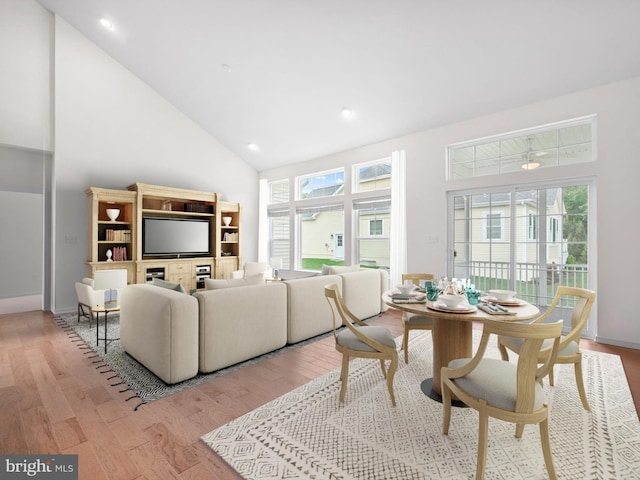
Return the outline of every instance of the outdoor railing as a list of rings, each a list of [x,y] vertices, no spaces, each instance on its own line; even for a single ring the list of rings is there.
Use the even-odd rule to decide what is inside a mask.
[[[456,277],[463,278],[470,278],[479,290],[486,291],[493,289],[512,289],[516,291],[519,297],[537,305],[547,305],[555,294],[558,286],[566,286],[588,288],[589,284],[588,279],[589,273],[587,264],[547,264],[545,268],[541,268],[539,264],[522,262],[516,263],[513,282],[511,281],[512,269],[511,264],[507,262],[474,261],[467,264],[456,264]]]

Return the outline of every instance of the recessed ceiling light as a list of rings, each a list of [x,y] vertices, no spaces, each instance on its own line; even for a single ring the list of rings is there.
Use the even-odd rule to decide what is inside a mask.
[[[221,68],[226,71],[229,72],[231,72],[231,68],[229,64],[223,63],[222,65],[221,63]]]
[[[247,148],[253,151],[257,151],[259,148],[256,144],[252,143],[248,143],[247,146]]]
[[[113,23],[109,20],[105,18],[101,18],[100,20],[100,24],[105,28],[111,31],[114,30],[114,27]]]
[[[348,118],[352,117],[353,116],[353,112],[350,108],[346,107],[343,107],[341,112],[343,117]]]

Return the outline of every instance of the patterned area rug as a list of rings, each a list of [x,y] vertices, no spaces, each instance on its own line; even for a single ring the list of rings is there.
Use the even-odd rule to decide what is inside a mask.
[[[377,361],[352,360],[345,403],[339,404],[339,371],[335,370],[203,436],[202,440],[246,479],[432,479],[475,478],[477,452],[478,414],[473,409],[453,408],[449,436],[441,435],[442,405],[423,395],[420,389],[421,381],[431,376],[431,332],[415,334],[410,342],[410,365],[401,364],[394,381],[397,407],[392,407]],[[555,366],[556,386],[545,388],[551,411],[550,432],[554,463],[560,479],[640,479],[640,426],[620,358],[614,355],[585,351],[583,357],[583,370],[591,412],[583,410],[576,388],[572,365]],[[485,479],[548,479],[542,456],[538,425],[527,425],[521,440],[515,439],[515,425],[491,419]],[[489,355],[500,358],[495,346]],[[480,333],[473,331],[476,344]]]
[[[103,316],[100,314],[100,340],[98,345],[96,339],[96,323],[94,318],[90,326],[87,318],[82,318],[79,323],[74,313],[61,315],[54,317],[54,321],[67,332],[72,341],[76,342],[96,364],[96,368],[106,376],[112,387],[119,388],[121,393],[131,392],[131,396],[126,399],[135,402],[135,409],[144,404],[187,389],[205,382],[211,379],[278,354],[286,350],[300,347],[325,336],[323,335],[293,345],[287,346],[275,351],[238,364],[207,374],[199,374],[195,377],[173,385],[168,385],[123,350],[119,341],[119,314],[108,315],[107,339],[116,339],[109,342],[107,352],[104,351],[104,327]]]

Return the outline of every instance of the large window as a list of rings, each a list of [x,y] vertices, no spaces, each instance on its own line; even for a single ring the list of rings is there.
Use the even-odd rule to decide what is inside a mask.
[[[595,152],[594,144],[595,117],[592,116],[526,130],[526,132],[517,132],[449,146],[448,151],[449,179],[458,179],[515,172],[540,168],[548,168],[577,163],[591,162],[594,158]]]
[[[269,182],[267,212],[269,231],[268,257],[279,257],[283,259],[283,270],[321,271],[323,264],[333,265],[356,264],[373,268],[390,268],[390,233],[391,217],[390,204],[391,182],[391,158],[385,158],[352,166],[350,171],[340,168]],[[295,196],[290,195],[290,185],[295,187]]]

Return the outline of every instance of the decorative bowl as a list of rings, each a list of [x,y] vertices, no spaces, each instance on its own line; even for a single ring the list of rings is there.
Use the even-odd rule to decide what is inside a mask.
[[[513,291],[505,290],[489,290],[488,293],[499,301],[506,301],[510,300],[514,297],[517,292]]]
[[[445,304],[446,306],[451,308],[458,307],[465,299],[464,295],[443,294],[438,296],[438,300]]]
[[[400,291],[401,294],[406,295],[407,295],[414,289],[414,285],[399,285],[395,288]]]
[[[116,221],[120,213],[120,209],[114,209],[106,209],[106,212],[111,221]]]
[[[225,217],[222,217],[223,222],[225,226],[229,226],[232,220],[232,217],[228,216],[223,216]]]

